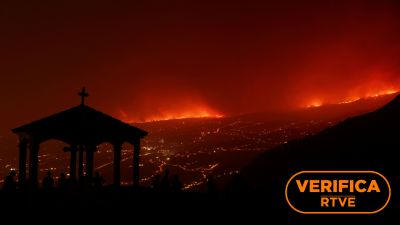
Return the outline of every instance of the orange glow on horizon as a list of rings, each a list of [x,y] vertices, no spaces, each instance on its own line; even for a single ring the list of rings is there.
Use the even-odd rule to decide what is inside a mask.
[[[139,123],[159,121],[170,120],[180,119],[197,118],[220,118],[224,117],[224,115],[208,107],[201,105],[197,105],[199,106],[183,107],[182,109],[170,110],[171,109],[165,110],[159,110],[153,115],[147,116],[143,118],[138,118],[130,117],[128,113],[120,109],[120,114],[123,118],[124,121],[131,123]]]
[[[400,90],[392,89],[388,89],[386,90],[385,90],[373,93],[369,93],[365,96],[368,98],[369,97],[377,97],[385,95],[389,95],[392,94],[400,92],[398,91]]]
[[[223,115],[218,113],[210,112],[206,110],[202,110],[204,111],[199,111],[171,113],[165,113],[164,115],[156,116],[149,117],[144,120],[146,121],[140,121],[143,122],[150,122],[168,120],[180,119],[197,118],[221,118],[224,116]]]
[[[318,100],[315,100],[310,103],[312,104],[309,104],[305,107],[308,108],[314,108],[319,107],[323,105],[322,101]]]
[[[400,90],[394,89],[387,89],[385,90],[374,92],[371,91],[361,96],[354,96],[348,97],[342,100],[340,100],[336,102],[322,103],[322,101],[318,100],[313,100],[309,102],[311,103],[306,104],[305,108],[311,108],[320,107],[329,104],[347,104],[355,102],[361,99],[375,98],[383,96],[388,95],[394,94],[399,92]]]

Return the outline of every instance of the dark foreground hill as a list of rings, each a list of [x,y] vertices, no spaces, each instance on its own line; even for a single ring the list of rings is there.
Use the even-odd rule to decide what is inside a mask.
[[[270,150],[261,155],[257,158],[249,165],[242,170],[243,176],[247,183],[253,188],[257,190],[267,190],[269,185],[279,175],[290,175],[299,170],[322,170],[326,169],[331,170],[360,170],[369,169],[377,170],[388,176],[392,175],[395,176],[399,175],[400,167],[400,160],[397,156],[400,149],[400,95],[392,101],[377,111],[350,118],[336,125],[321,132],[301,140],[295,140]]]
[[[350,118],[336,125],[321,132],[301,140],[295,140],[270,150],[257,157],[253,162],[242,170],[242,177],[243,181],[252,190],[257,193],[271,195],[272,205],[279,207],[287,207],[284,195],[285,185],[289,178],[294,174],[300,171],[309,170],[371,170],[379,172],[387,177],[392,187],[392,199],[386,211],[394,211],[399,209],[399,200],[398,192],[399,188],[400,160],[397,156],[400,150],[400,96],[398,96],[381,108],[373,112]]]

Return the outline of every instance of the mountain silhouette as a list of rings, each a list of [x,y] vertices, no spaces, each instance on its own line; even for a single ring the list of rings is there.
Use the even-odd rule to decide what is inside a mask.
[[[400,168],[400,159],[396,156],[400,148],[400,94],[390,102],[378,110],[362,115],[349,118],[341,122],[314,135],[305,138],[301,140],[293,140],[288,143],[272,149],[260,155],[247,166],[242,169],[241,174],[243,179],[253,191],[257,192],[270,193],[278,204],[285,204],[284,188],[289,178],[294,174],[300,171],[309,170],[373,170],[381,173],[387,177],[391,183],[392,190],[398,189],[398,180]],[[392,199],[398,199],[394,195]]]

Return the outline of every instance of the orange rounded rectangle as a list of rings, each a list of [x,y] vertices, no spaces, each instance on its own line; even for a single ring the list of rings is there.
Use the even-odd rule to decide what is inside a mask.
[[[391,189],[390,184],[386,177],[379,173],[375,171],[302,171],[293,175],[288,181],[286,185],[285,192],[285,197],[287,202],[292,209],[297,212],[303,214],[373,214],[378,213],[385,209],[389,202],[391,197]],[[388,185],[385,190],[387,191],[387,199],[385,200],[383,205],[376,210],[370,211],[331,211],[327,210],[315,211],[306,211],[298,209],[294,205],[290,200],[288,192],[289,187],[294,179],[303,174],[317,174],[321,177],[321,174],[329,174],[329,176],[333,176],[334,174],[338,174],[338,178],[342,174],[347,174],[347,176],[350,174],[371,174],[382,179],[379,183],[384,184]],[[300,193],[307,193],[307,190],[314,195],[318,194],[320,192],[325,193],[325,191],[332,192],[332,182],[330,183],[326,180],[307,180],[302,183],[298,180],[296,180],[296,184],[298,187]],[[360,188],[360,184],[365,184],[364,180],[356,182],[354,180],[345,182],[336,180],[338,181],[334,182],[333,189],[337,192],[332,196],[341,196],[339,195],[347,196],[342,192],[349,188],[349,194],[356,194],[356,192],[363,192],[364,196],[370,191],[364,188],[362,189]],[[349,206],[354,203],[354,198],[349,198]],[[379,187],[373,187],[371,190],[380,191]],[[321,203],[327,204],[327,199],[323,199],[326,201]],[[349,183],[353,185],[359,185],[357,186],[350,186]]]

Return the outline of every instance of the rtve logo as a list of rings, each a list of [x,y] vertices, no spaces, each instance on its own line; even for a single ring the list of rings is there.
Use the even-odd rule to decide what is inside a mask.
[[[386,207],[390,200],[391,194],[391,189],[388,180],[380,173],[373,171],[302,171],[292,176],[287,183],[285,193],[287,202],[292,209],[303,214],[372,214],[380,212]]]

